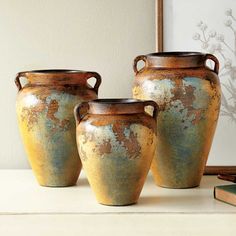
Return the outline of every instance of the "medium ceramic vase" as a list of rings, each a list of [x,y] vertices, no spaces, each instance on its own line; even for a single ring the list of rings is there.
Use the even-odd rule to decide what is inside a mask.
[[[155,102],[151,101],[145,101],[125,99],[100,99],[81,104],[75,108],[75,117],[77,121],[77,143],[79,152],[86,175],[99,203],[107,205],[129,205],[137,202],[152,161],[154,155],[156,144],[156,126],[157,106]],[[152,106],[154,110],[152,115],[147,114],[143,109],[147,106]]]
[[[97,98],[98,89],[101,82],[101,78],[99,74],[95,72],[89,72],[69,70],[42,70],[38,71],[19,72],[15,81],[19,91],[17,97],[16,107],[19,127],[28,158],[35,175],[40,185],[53,187],[68,186],[76,184],[81,168],[81,162],[79,158],[76,145],[75,124],[73,113],[73,109],[76,104],[93,99]],[[92,77],[96,77],[96,83],[94,87],[88,85],[87,80]],[[28,83],[22,87],[20,80],[21,77],[25,77]]]
[[[133,97],[140,99],[150,99],[156,102],[160,108],[160,113],[157,119],[157,150],[151,168],[156,184],[163,187],[174,188],[186,188],[198,186],[201,179],[211,146],[216,127],[220,109],[221,93],[218,75],[219,64],[217,59],[214,55],[191,52],[168,52],[164,53],[156,53],[147,55],[139,56],[134,60],[134,70],[136,77],[133,88]],[[140,59],[144,61],[145,65],[141,70],[137,70],[137,64]],[[210,69],[205,63],[209,60],[214,65],[214,69]]]

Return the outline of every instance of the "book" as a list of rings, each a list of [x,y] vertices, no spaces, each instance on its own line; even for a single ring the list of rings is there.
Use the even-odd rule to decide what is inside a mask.
[[[232,205],[235,206],[236,206],[236,184],[230,184],[232,185],[215,186],[214,189],[214,195],[215,199],[219,200]]]

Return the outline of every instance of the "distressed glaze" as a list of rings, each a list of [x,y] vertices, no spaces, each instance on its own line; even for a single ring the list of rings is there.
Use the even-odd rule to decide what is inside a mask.
[[[81,168],[81,162],[77,152],[75,132],[75,125],[73,113],[73,109],[76,104],[96,98],[97,96],[96,92],[85,83],[90,76],[89,72],[71,71],[31,71],[33,72],[20,73],[20,77],[17,77],[16,84],[19,85],[19,78],[23,76],[28,79],[28,83],[22,89],[21,84],[17,97],[16,108],[19,127],[26,152],[31,166],[40,185],[45,186],[50,186],[54,187],[74,185],[77,181]]]
[[[104,109],[101,105],[102,114],[97,114],[97,111],[88,110],[88,114],[77,124],[77,143],[79,152],[87,177],[99,203],[107,205],[129,205],[137,202],[152,161],[155,152],[156,142],[156,122],[154,118],[144,112],[144,102],[134,102],[133,106],[128,113],[121,108],[127,106],[126,101],[122,104],[109,104],[109,100],[104,106]],[[137,104],[142,109],[135,112]],[[88,103],[92,106],[92,101]],[[109,112],[110,107],[113,110]],[[93,105],[96,106],[96,101]]]
[[[211,146],[219,114],[220,108],[221,91],[217,73],[211,70],[205,66],[205,62],[208,58],[202,53],[200,58],[196,54],[196,65],[194,59],[194,54],[189,60],[187,56],[178,64],[178,56],[172,55],[175,64],[171,64],[168,60],[161,59],[160,65],[155,66],[155,62],[164,55],[156,54],[156,59],[154,59],[146,57],[146,65],[143,69],[136,73],[136,78],[133,88],[133,97],[140,99],[150,99],[158,103],[160,110],[157,120],[157,145],[156,154],[152,164],[151,168],[156,184],[163,187],[176,188],[185,188],[198,186],[200,182]],[[188,69],[188,60],[191,65]]]

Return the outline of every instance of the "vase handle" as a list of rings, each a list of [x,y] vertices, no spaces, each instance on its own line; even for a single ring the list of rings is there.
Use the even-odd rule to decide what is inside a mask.
[[[96,72],[87,72],[86,75],[87,73],[87,78],[86,78],[87,80],[94,77],[96,80],[95,84],[93,88],[93,89],[96,93],[97,94],[98,94],[98,90],[101,84],[102,80],[100,74],[99,74]]]
[[[219,71],[219,61],[218,60],[214,55],[210,54],[206,54],[205,57],[205,63],[208,59],[211,60],[215,63],[213,71],[218,75]]]
[[[21,77],[25,77],[25,73],[27,72],[20,72],[18,73],[17,74],[15,79],[15,83],[18,89],[18,93],[22,88],[22,86],[20,80]]]
[[[74,109],[74,115],[76,122],[76,123],[80,123],[80,122],[84,117],[86,115],[89,108],[89,106],[88,102],[83,102],[81,103],[76,105]]]
[[[149,100],[144,102],[144,107],[148,106],[152,106],[153,108],[153,113],[152,117],[155,119],[156,119],[158,114],[159,108],[159,107],[156,102],[152,101],[153,100]]]
[[[141,56],[137,56],[134,60],[133,67],[133,69],[136,75],[140,70],[137,69],[137,65],[140,60],[144,62],[146,65],[146,59],[147,59],[145,55],[139,55]]]

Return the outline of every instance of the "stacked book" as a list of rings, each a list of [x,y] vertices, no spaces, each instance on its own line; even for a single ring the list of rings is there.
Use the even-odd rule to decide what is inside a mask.
[[[229,184],[231,185],[215,186],[214,191],[214,196],[216,199],[232,205],[236,206],[236,184]],[[236,183],[236,176],[224,175],[219,175],[218,177],[221,179],[230,181]]]

